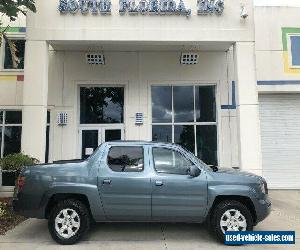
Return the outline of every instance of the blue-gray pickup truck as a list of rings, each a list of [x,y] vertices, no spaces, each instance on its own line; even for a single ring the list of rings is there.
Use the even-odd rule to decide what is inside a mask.
[[[253,174],[231,169],[219,169],[215,167],[211,168],[179,145],[161,143],[130,141],[102,143],[86,161],[74,161],[24,167],[17,181],[13,202],[14,211],[28,217],[47,219],[50,233],[54,240],[61,244],[72,244],[78,241],[88,230],[91,222],[137,221],[150,222],[182,222],[197,223],[208,222],[209,227],[220,241],[224,241],[225,231],[246,231],[253,230],[253,226],[267,217],[271,209],[271,204],[268,198],[267,183],[263,178]]]

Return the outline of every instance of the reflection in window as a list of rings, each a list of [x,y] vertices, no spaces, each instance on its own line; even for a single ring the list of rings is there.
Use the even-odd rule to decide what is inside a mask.
[[[152,128],[152,139],[153,141],[164,142],[172,142],[172,126],[164,125],[153,125]]]
[[[83,130],[82,133],[82,159],[85,159],[89,157],[94,151],[98,146],[98,130]]]
[[[217,165],[217,130],[216,126],[197,126],[196,132],[197,148],[197,153],[198,157],[206,163],[209,164],[213,165]]]
[[[22,112],[18,111],[7,111],[5,117],[5,123],[8,124],[21,124],[22,122]]]
[[[80,124],[98,124],[119,123],[123,123],[124,119],[124,88],[120,87],[80,87]]]
[[[5,45],[5,49],[4,62],[4,69],[24,69],[24,64],[25,46],[25,40],[11,40],[15,45],[17,51],[16,54],[17,58],[21,61],[16,65],[18,67],[14,67],[12,57],[10,50],[9,45],[6,41]]]
[[[181,87],[183,86],[175,86],[177,87],[173,87],[173,91],[174,113],[174,122],[194,122],[194,101],[193,86]]]
[[[12,127],[5,127],[4,134],[4,142],[5,142],[3,155],[4,157],[7,155],[15,153],[19,153],[21,150],[21,137],[22,127],[19,127],[16,126]]]
[[[161,123],[172,122],[172,87],[170,86],[153,86],[152,89],[152,121],[155,123]]]
[[[182,146],[188,150],[192,152],[196,151],[195,150],[195,139],[194,126],[192,125],[175,125],[174,128],[174,142]]]
[[[215,122],[216,120],[216,113],[215,92],[215,87],[213,86],[196,86],[195,89],[195,105],[196,111],[195,109],[196,115],[196,121],[199,122]]]
[[[107,162],[109,166],[113,171],[118,172],[139,172],[143,171],[144,167],[143,147],[129,146],[124,147],[120,146],[113,146],[110,150],[107,158]]]
[[[106,142],[110,141],[121,140],[121,130],[119,129],[112,130],[106,129],[105,132],[105,140]]]
[[[1,158],[10,154],[17,153],[21,152],[21,145],[22,123],[22,112],[20,111],[0,111],[0,156]]]
[[[50,111],[47,111],[47,118],[46,133],[46,143],[45,158],[45,163],[48,163],[49,161],[49,154],[50,138]]]
[[[193,153],[207,164],[217,164],[217,146],[216,109],[215,86],[192,85],[190,86],[152,86],[152,141],[173,142],[181,145]]]
[[[193,164],[192,162],[191,162],[180,153],[176,151],[170,149],[164,148],[153,148],[153,158],[155,170],[159,173],[173,174],[177,174],[186,175],[188,170]]]

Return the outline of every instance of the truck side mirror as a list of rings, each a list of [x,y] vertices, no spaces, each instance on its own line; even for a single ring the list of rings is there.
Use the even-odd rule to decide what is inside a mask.
[[[192,177],[198,177],[201,173],[201,171],[197,166],[193,165],[194,166],[190,166],[187,172],[188,172],[188,174]]]

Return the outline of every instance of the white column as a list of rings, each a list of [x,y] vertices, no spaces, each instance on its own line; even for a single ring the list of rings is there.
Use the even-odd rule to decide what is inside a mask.
[[[48,86],[48,45],[46,41],[26,41],[25,60],[24,80],[23,95],[23,112],[22,135],[22,152],[38,159],[42,164],[45,160],[46,136],[47,108]]]
[[[235,70],[237,85],[237,105],[238,127],[238,136],[240,167],[243,170],[262,175],[261,149],[260,124],[259,116],[258,95],[257,88],[256,71],[255,50],[255,46],[254,42],[237,42],[234,47]]]

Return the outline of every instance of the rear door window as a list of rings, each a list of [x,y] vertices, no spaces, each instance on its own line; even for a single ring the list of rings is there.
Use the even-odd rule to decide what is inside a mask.
[[[112,146],[109,151],[107,159],[107,163],[110,169],[115,172],[142,172],[144,169],[144,152],[143,147],[135,146]]]

